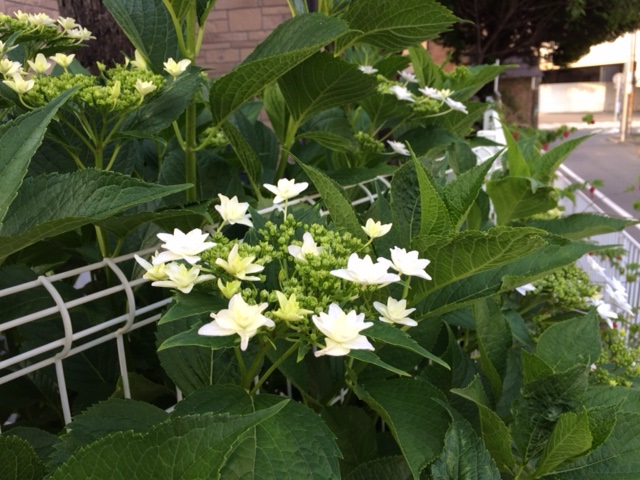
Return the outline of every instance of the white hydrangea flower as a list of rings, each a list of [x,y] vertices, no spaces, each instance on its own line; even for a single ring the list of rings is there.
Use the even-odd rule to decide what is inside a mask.
[[[463,113],[468,114],[467,107],[462,103],[454,100],[450,98],[445,98],[444,101],[449,107],[453,110],[459,111]]]
[[[218,212],[224,221],[230,224],[241,224],[249,227],[253,226],[252,222],[247,216],[247,211],[249,207],[249,203],[245,202],[239,202],[237,196],[230,198],[224,195],[218,194],[220,201],[220,205],[216,205],[215,208]]]
[[[329,306],[328,313],[321,312],[319,315],[314,315],[312,319],[315,325],[325,336],[326,348],[315,352],[316,357],[325,355],[334,356],[342,356],[346,355],[353,349],[375,350],[373,346],[365,336],[359,333],[374,324],[370,322],[364,322],[365,317],[364,313],[358,314],[353,310],[346,313],[341,309],[339,305],[333,303]]]
[[[422,93],[424,95],[428,97],[433,99],[442,101],[444,99],[439,90],[429,87],[425,87],[423,88],[419,88],[418,91]]]
[[[595,273],[604,278],[607,278],[606,271],[600,264],[593,259],[591,255],[587,255],[586,258],[588,263],[590,267]]]
[[[3,80],[3,83],[13,90],[19,95],[21,95],[27,92],[33,88],[35,84],[35,80],[26,80],[18,73],[14,73],[11,80]]]
[[[194,285],[206,281],[214,279],[214,275],[208,274],[200,275],[200,266],[194,266],[187,268],[183,263],[170,263],[165,265],[164,272],[167,275],[168,279],[164,280],[154,281],[151,286],[170,288],[174,288],[186,294],[190,293]]]
[[[370,256],[367,255],[361,260],[356,253],[350,255],[346,269],[337,269],[330,272],[333,275],[346,280],[363,285],[384,285],[399,281],[400,277],[398,275],[387,272],[390,265],[388,260],[384,261],[379,260],[374,264]]]
[[[130,62],[132,66],[142,71],[146,71],[148,68],[147,63],[143,55],[136,49],[134,52],[134,60],[131,60]]]
[[[27,21],[30,25],[35,27],[46,26],[52,26],[56,24],[56,21],[44,13],[40,13],[36,14],[27,14]]]
[[[394,152],[400,155],[406,156],[410,156],[410,153],[408,149],[404,143],[396,141],[388,140],[387,142]]]
[[[394,94],[398,99],[411,102],[416,102],[412,94],[405,86],[399,85],[395,85],[390,88],[390,92]]]
[[[387,304],[385,305],[377,301],[373,303],[374,308],[380,313],[381,317],[379,317],[380,321],[387,323],[395,323],[408,326],[416,326],[419,324],[414,320],[407,317],[417,309],[414,308],[406,309],[407,303],[406,299],[396,300],[391,297],[388,297]]]
[[[251,263],[255,260],[255,256],[241,257],[238,252],[238,244],[236,243],[233,247],[228,256],[227,260],[218,258],[215,263],[231,275],[241,280],[254,281],[260,281],[259,277],[249,275],[252,274],[261,272],[264,270],[264,266]]]
[[[285,294],[279,291],[275,291],[280,308],[272,313],[273,315],[286,321],[298,321],[303,319],[305,315],[308,315],[314,312],[310,310],[301,308],[296,298],[296,294],[292,294],[288,299]]]
[[[609,298],[618,306],[623,310],[630,315],[633,315],[633,310],[632,306],[628,302],[628,294],[625,288],[620,281],[615,278],[607,278],[608,282],[605,286],[605,291]]]
[[[516,291],[525,297],[529,292],[533,292],[537,289],[536,288],[533,284],[529,283],[518,287],[516,287]]]
[[[33,61],[29,60],[27,61],[32,70],[38,74],[44,74],[48,70],[51,65],[46,58],[42,53],[38,53]]]
[[[392,228],[392,224],[383,224],[379,221],[375,221],[369,217],[366,222],[365,226],[361,227],[363,229],[367,236],[373,239],[381,237],[387,234]]]
[[[91,40],[95,40],[97,38],[91,34],[93,33],[86,28],[77,28],[66,31],[67,36],[80,42]]]
[[[141,79],[137,79],[135,85],[136,89],[142,98],[143,98],[148,94],[156,90],[157,86],[151,81],[142,81]]]
[[[9,78],[16,74],[20,74],[22,71],[22,67],[20,63],[12,61],[6,58],[0,60],[0,72],[5,78]]]
[[[176,260],[184,260],[192,265],[196,263],[200,260],[199,254],[206,250],[215,246],[215,242],[208,242],[205,240],[209,237],[209,233],[204,233],[199,229],[194,229],[186,234],[178,229],[174,229],[174,234],[162,233],[157,235],[159,239],[165,242],[162,246],[166,251],[162,252],[154,258],[153,263],[165,263]]]
[[[401,76],[402,79],[408,83],[418,83],[418,80],[416,76],[413,72],[411,72],[404,70],[406,71],[400,71],[396,72]]]
[[[144,268],[146,272],[143,276],[143,278],[153,281],[157,281],[164,280],[168,278],[168,276],[165,272],[165,263],[154,264],[147,261],[138,255],[133,255],[138,264]],[[157,256],[159,252],[155,251],[155,256]]]
[[[70,17],[60,17],[56,20],[65,31],[74,29],[80,27],[80,25],[76,23],[75,19]]]
[[[281,203],[297,196],[308,187],[308,182],[303,182],[297,183],[292,178],[291,180],[282,178],[278,181],[277,185],[264,184],[264,187],[272,193],[276,195],[272,202],[275,204]]]
[[[390,266],[401,274],[411,276],[417,276],[426,280],[431,280],[431,277],[427,274],[425,270],[431,260],[417,258],[420,254],[416,251],[407,252],[406,249],[395,247],[390,250],[391,258]]]
[[[180,60],[179,62],[175,62],[174,58],[170,58],[165,62],[163,62],[164,67],[165,71],[171,75],[175,79],[186,70],[189,65],[191,64],[191,60],[187,59]]]
[[[309,255],[317,255],[323,251],[325,247],[318,247],[312,236],[309,232],[305,232],[303,236],[303,242],[301,246],[297,245],[288,245],[288,253],[298,260],[303,262],[307,262],[306,257]]]
[[[275,323],[270,319],[261,314],[269,306],[266,302],[258,305],[251,305],[247,304],[239,293],[233,296],[229,302],[228,309],[224,309],[216,313],[209,314],[215,321],[203,326],[198,330],[198,334],[206,336],[227,336],[236,334],[240,336],[241,340],[240,348],[244,351],[247,349],[249,340],[257,334],[259,328],[264,326],[271,328],[275,327]]]
[[[361,65],[358,67],[360,71],[366,74],[374,74],[378,72],[378,70],[372,66],[368,65]]]
[[[65,55],[67,54],[60,53],[56,53],[54,56],[50,57],[56,64],[65,69],[70,66],[73,61],[75,57],[75,54]]]

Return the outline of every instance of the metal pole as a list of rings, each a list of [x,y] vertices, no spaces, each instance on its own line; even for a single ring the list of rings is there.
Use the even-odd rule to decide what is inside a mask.
[[[620,141],[625,143],[629,125],[629,118],[633,108],[633,90],[635,86],[635,62],[636,36],[634,32],[634,36],[630,36],[630,52],[628,60],[625,65],[624,76],[624,87],[622,115],[620,129]]]

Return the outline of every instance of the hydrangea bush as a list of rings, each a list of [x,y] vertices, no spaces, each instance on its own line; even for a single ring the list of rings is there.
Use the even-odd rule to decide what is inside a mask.
[[[92,35],[72,20],[20,14],[0,17],[2,125],[0,135],[0,234],[1,288],[107,256],[161,244],[150,258],[137,256],[128,273],[150,280],[135,291],[142,303],[173,295],[172,303],[155,327],[128,335],[134,401],[121,399],[113,349],[106,345],[64,360],[75,418],[62,432],[51,399],[57,387],[49,371],[0,388],[0,414],[19,413],[18,423],[0,436],[0,477],[68,479],[88,478],[433,479],[636,478],[640,469],[640,418],[633,360],[622,354],[617,336],[608,340],[607,349],[628,366],[621,382],[601,374],[607,367],[601,336],[611,322],[630,317],[633,308],[615,279],[607,280],[612,307],[570,265],[585,254],[604,249],[581,239],[623,228],[629,222],[587,214],[557,216],[558,194],[552,183],[557,167],[584,138],[572,139],[546,152],[506,131],[506,151],[479,164],[472,148],[493,145],[471,133],[489,105],[468,100],[506,67],[496,66],[459,67],[446,74],[419,45],[450,27],[457,19],[434,0],[319,1],[319,13],[306,12],[306,2],[290,1],[292,15],[231,73],[211,80],[195,65],[214,0],[103,0],[138,50],[124,65],[99,65],[100,75],[90,76],[74,61],[70,49]],[[57,340],[56,322],[42,322],[7,331],[7,356],[32,348],[31,339]],[[114,300],[72,315],[75,326],[89,326],[124,313],[126,306]],[[99,272],[86,287],[62,289],[68,300],[114,284],[108,272]],[[0,304],[3,310],[27,315],[42,305],[23,297]],[[297,198],[316,193],[315,207]],[[174,387],[186,398],[166,400]],[[372,202],[359,201],[364,187]]]

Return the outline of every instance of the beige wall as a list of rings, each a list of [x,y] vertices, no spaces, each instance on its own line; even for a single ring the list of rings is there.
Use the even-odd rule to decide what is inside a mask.
[[[275,27],[292,16],[285,0],[218,0],[207,22],[203,44],[198,64],[212,69],[210,74],[217,76],[226,73],[243,60]],[[0,0],[0,12],[11,14],[18,10],[29,12],[44,12],[52,16],[57,16],[57,0]]]

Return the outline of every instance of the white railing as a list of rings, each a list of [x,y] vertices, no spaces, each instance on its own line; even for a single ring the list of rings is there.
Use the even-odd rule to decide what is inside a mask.
[[[120,265],[133,261],[134,253],[114,258],[107,258],[97,263],[65,272],[48,276],[42,275],[35,280],[8,288],[0,290],[0,298],[8,297],[44,287],[52,299],[54,306],[16,318],[0,320],[0,354],[2,354],[2,345],[6,343],[4,335],[12,329],[53,316],[46,321],[61,321],[63,329],[63,336],[46,344],[28,350],[0,361],[0,386],[54,364],[63,416],[65,423],[71,422],[71,412],[64,370],[64,360],[101,344],[115,341],[124,398],[131,398],[124,337],[130,332],[156,322],[162,316],[163,308],[171,302],[170,297],[148,305],[140,306],[137,302],[134,288],[148,281],[142,278],[129,280]],[[127,308],[125,313],[91,327],[75,331],[70,311],[75,307],[92,303],[109,296],[118,294],[125,294]],[[119,285],[95,292],[66,302],[55,284],[65,280],[81,283],[95,271],[108,268],[119,281]],[[387,178],[380,177],[348,188],[353,191],[359,190],[357,199],[352,202],[354,206],[375,202],[377,195],[375,185],[379,184],[388,189],[390,185]],[[316,194],[290,201],[289,206],[304,203],[314,205],[320,195]],[[143,256],[153,253],[156,248],[151,248],[136,253]],[[260,211],[263,215],[278,207],[273,206]],[[0,427],[6,422],[0,419]]]

